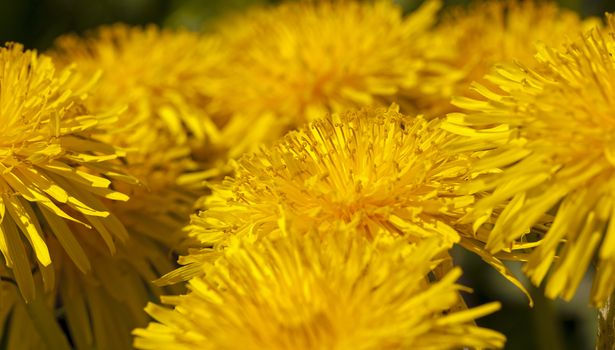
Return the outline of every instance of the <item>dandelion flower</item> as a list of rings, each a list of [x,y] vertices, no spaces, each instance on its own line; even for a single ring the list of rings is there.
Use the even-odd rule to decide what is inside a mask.
[[[597,259],[597,270],[594,280],[591,301],[599,306],[614,289],[615,249],[615,225],[613,225],[615,201],[612,185],[615,181],[612,134],[615,88],[613,84],[615,77],[615,40],[613,36],[615,20],[609,16],[610,35],[596,29],[560,49],[545,46],[541,47],[533,64],[502,64],[487,79],[499,89],[495,91],[476,84],[475,91],[484,97],[480,99],[461,98],[456,101],[457,105],[467,110],[467,114],[451,114],[446,128],[457,133],[467,135],[464,146],[478,150],[491,150],[475,166],[476,171],[487,171],[468,187],[469,191],[492,191],[491,195],[479,201],[475,207],[475,215],[480,215],[501,204],[505,206],[488,240],[487,248],[493,252],[505,250],[517,241],[527,239],[526,232],[546,213],[555,214],[554,220],[540,244],[533,252],[525,268],[534,283],[540,284],[548,274],[545,293],[552,298],[559,296],[569,300],[573,295],[593,258]],[[500,169],[497,173],[489,169]]]
[[[176,156],[171,150],[187,145],[199,148],[206,141],[209,126],[203,109],[209,99],[203,92],[206,88],[209,77],[224,58],[220,53],[215,39],[208,40],[200,34],[184,30],[159,29],[155,26],[133,27],[122,24],[103,26],[83,37],[68,35],[59,38],[52,53],[55,59],[61,64],[76,63],[80,73],[86,76],[103,72],[100,81],[96,87],[97,93],[87,102],[92,109],[103,109],[112,106],[126,106],[129,110],[122,115],[123,119],[118,125],[122,131],[114,139],[124,147],[144,149],[140,162],[153,163],[149,167],[162,166],[170,160],[154,152],[164,150]]]
[[[478,81],[484,84],[489,84],[483,77],[494,64],[514,59],[523,62],[531,61],[536,51],[535,45],[542,42],[557,47],[577,33],[590,28],[599,23],[596,19],[581,20],[575,12],[559,8],[557,4],[550,2],[522,1],[515,0],[501,1],[489,0],[471,5],[470,9],[457,7],[447,12],[432,34],[432,45],[439,47],[448,47],[447,54],[434,57],[426,68],[426,73],[423,82],[419,87],[422,91],[417,94],[417,103],[421,112],[437,115],[456,109],[449,102],[453,96],[467,95],[471,82]]]
[[[82,246],[82,238],[68,226],[70,222],[83,228],[92,227],[92,234],[100,237],[109,251],[116,250],[116,242],[127,239],[126,231],[118,219],[107,210],[106,203],[112,200],[126,201],[129,197],[110,188],[110,178],[121,176],[114,160],[123,154],[117,149],[94,138],[114,122],[115,116],[107,114],[90,114],[83,102],[91,85],[75,85],[75,74],[71,68],[56,71],[50,58],[31,51],[24,51],[21,45],[11,44],[0,49],[0,184],[0,250],[4,258],[3,263],[9,267],[25,300],[30,302],[35,294],[35,285],[31,270],[40,269],[47,290],[54,289],[54,263],[48,245],[50,239],[55,239],[78,268],[86,273],[92,265]]]
[[[495,266],[508,278],[518,284],[497,258],[484,252],[481,232],[474,233],[470,227],[457,225],[457,220],[464,216],[474,201],[473,196],[458,196],[455,190],[468,179],[470,158],[463,154],[453,154],[444,149],[458,137],[439,129],[439,120],[427,121],[421,117],[409,118],[399,113],[396,106],[388,108],[375,108],[343,112],[314,122],[305,128],[290,133],[278,143],[255,154],[242,157],[237,163],[234,177],[225,179],[222,183],[211,185],[212,194],[204,198],[205,210],[193,219],[188,233],[205,247],[179,259],[185,266],[163,277],[162,282],[176,282],[202,273],[202,265],[214,261],[218,251],[232,245],[234,240],[249,236],[256,240],[269,235],[275,236],[284,230],[284,218],[305,229],[314,227],[324,232],[341,223],[357,227],[364,237],[371,238],[382,232],[404,237],[412,243],[436,236],[450,246],[457,242],[478,254]]]
[[[84,81],[72,66],[56,71],[49,57],[40,56],[16,44],[0,49],[1,70],[0,115],[1,191],[0,204],[0,246],[4,259],[0,268],[0,320],[7,331],[0,342],[10,349],[48,348],[67,349],[68,341],[59,326],[60,319],[66,325],[69,338],[76,349],[129,349],[132,338],[129,330],[147,323],[141,308],[155,295],[171,292],[152,286],[149,282],[174,267],[168,253],[169,248],[128,232],[116,217],[114,200],[126,200],[127,196],[112,189],[117,187],[130,188],[118,180],[129,180],[116,168],[115,159],[125,154],[101,141],[116,125],[116,115],[87,113],[92,82]],[[27,303],[16,293],[17,285]]]
[[[131,329],[145,325],[147,319],[141,308],[153,298],[163,293],[180,292],[182,288],[163,289],[152,285],[151,281],[175,268],[171,252],[178,247],[182,227],[186,224],[194,202],[201,191],[179,183],[179,178],[188,172],[205,167],[206,161],[201,163],[199,146],[207,144],[207,118],[202,109],[208,98],[200,92],[215,58],[208,51],[213,42],[206,41],[198,34],[185,31],[158,30],[154,27],[134,28],[121,25],[102,28],[83,38],[68,36],[60,38],[53,54],[56,61],[61,63],[74,62],[81,77],[96,75],[100,70],[101,78],[86,106],[93,110],[115,107],[126,107],[115,125],[115,130],[99,137],[124,147],[127,153],[126,166],[129,172],[144,183],[143,187],[132,186],[125,191],[131,194],[131,200],[120,205],[111,205],[110,209],[126,226],[130,239],[111,255],[100,249],[101,242],[89,236],[85,229],[81,229],[84,236],[90,237],[87,241],[88,254],[94,260],[90,274],[84,275],[72,264],[66,263],[59,276],[64,284],[56,292],[59,317],[65,321],[72,341],[77,349],[131,349]]]
[[[217,54],[217,43],[214,39],[208,40],[199,34],[183,30],[164,30],[151,26],[143,28],[118,24],[100,28],[83,38],[70,35],[59,38],[53,53],[56,61],[64,63],[74,62],[82,76],[89,76],[101,71],[101,78],[96,87],[96,92],[88,102],[88,107],[94,110],[118,106],[127,108],[116,124],[117,131],[104,137],[127,149],[127,165],[131,174],[143,182],[145,186],[131,192],[131,201],[120,206],[116,210],[128,228],[153,237],[171,245],[170,233],[182,226],[184,219],[191,213],[193,204],[199,193],[192,189],[191,184],[179,183],[182,176],[208,167],[213,155],[204,154],[211,131],[217,129],[208,118],[204,109],[209,99],[203,92],[210,76],[215,68],[220,65],[221,56]]]
[[[388,109],[378,108],[343,112],[314,122],[305,128],[290,133],[280,142],[255,154],[248,154],[239,160],[233,177],[211,187],[212,194],[204,199],[207,210],[201,214],[203,232],[198,232],[199,240],[212,246],[224,245],[231,236],[252,234],[260,231],[271,232],[281,215],[289,216],[310,225],[315,222],[325,230],[330,223],[356,221],[366,236],[372,236],[381,231],[400,233],[410,231],[420,239],[436,235],[451,243],[459,241],[458,233],[450,227],[472,201],[470,196],[461,197],[454,195],[454,189],[462,182],[467,171],[468,160],[460,156],[455,158],[442,150],[451,139],[446,132],[438,130],[436,121],[430,123],[419,117],[413,119],[403,116],[394,106]]]
[[[464,288],[454,283],[462,272],[455,268],[440,281],[430,285],[426,277],[435,263],[432,258],[443,248],[432,242],[411,246],[405,241],[375,238],[373,244],[364,237],[350,232],[332,232],[323,239],[314,234],[266,240],[259,244],[243,241],[237,249],[225,251],[224,258],[208,271],[207,275],[190,281],[188,295],[163,297],[163,302],[174,306],[174,310],[151,304],[145,310],[158,321],[143,329],[135,330],[135,348],[142,349],[354,349],[451,349],[462,347],[502,348],[505,338],[497,332],[475,326],[473,320],[496,310],[500,305],[493,303],[458,312],[450,311],[458,300],[458,292]]]
[[[273,7],[254,9],[234,18],[226,18],[218,28],[217,34],[229,48],[228,59],[221,67],[220,77],[208,85],[212,99],[209,109],[213,119],[222,121],[221,148],[226,147],[229,157],[235,158],[260,142],[273,141],[290,129],[319,117],[328,112],[337,112],[348,108],[376,105],[388,105],[392,102],[401,103],[406,91],[420,83],[419,70],[424,66],[429,42],[422,37],[435,21],[435,15],[440,6],[440,1],[428,1],[418,10],[404,17],[401,8],[390,1],[360,2],[355,1],[323,1],[319,2],[290,2]]]

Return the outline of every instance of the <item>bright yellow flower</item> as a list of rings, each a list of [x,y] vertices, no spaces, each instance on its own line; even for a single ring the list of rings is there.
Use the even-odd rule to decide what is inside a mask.
[[[411,243],[434,237],[442,239],[450,248],[455,242],[480,255],[512,281],[518,284],[498,259],[483,251],[484,232],[473,233],[470,225],[457,225],[457,220],[464,216],[475,200],[473,196],[458,196],[455,191],[468,179],[470,162],[467,156],[444,151],[448,144],[455,141],[458,137],[439,129],[439,121],[427,121],[421,117],[409,118],[399,113],[395,107],[366,109],[341,113],[314,122],[305,128],[290,133],[275,145],[256,154],[245,156],[238,161],[234,177],[225,179],[223,183],[211,185],[212,194],[204,198],[203,208],[208,208],[193,219],[188,233],[206,248],[179,259],[184,266],[161,279],[167,283],[185,279],[202,272],[202,266],[216,258],[216,254],[237,239],[247,237],[258,239],[266,235],[278,235],[284,228],[282,218],[286,218],[296,226],[316,228],[324,232],[341,223],[357,227],[364,236],[370,238],[382,232],[403,236]]]
[[[91,262],[84,250],[79,232],[68,227],[69,222],[84,229],[92,226],[92,234],[102,239],[106,250],[116,250],[116,241],[126,240],[128,235],[119,220],[108,212],[104,199],[125,201],[129,197],[110,188],[110,179],[121,176],[114,161],[122,153],[110,145],[93,139],[115,121],[115,116],[106,114],[90,114],[83,104],[90,85],[76,85],[72,68],[56,71],[50,58],[23,49],[21,45],[14,44],[0,49],[0,174],[0,250],[4,258],[3,263],[10,267],[23,296],[28,301],[33,299],[35,291],[32,269],[41,270],[46,289],[54,288],[54,264],[48,245],[50,239],[56,240],[72,261],[84,272],[90,271]]]
[[[162,30],[152,26],[144,28],[119,25],[102,27],[84,38],[69,35],[59,39],[53,53],[56,61],[66,63],[74,62],[82,76],[89,76],[101,72],[101,78],[96,87],[96,92],[88,102],[88,108],[95,110],[118,106],[127,108],[116,125],[117,131],[104,137],[127,149],[127,165],[130,173],[142,181],[146,186],[130,193],[132,200],[114,209],[128,228],[171,244],[170,234],[183,224],[183,220],[190,214],[192,205],[199,195],[186,186],[178,185],[181,176],[191,171],[202,170],[214,157],[208,151],[210,133],[216,133],[216,127],[208,118],[204,110],[209,98],[204,93],[208,80],[220,63],[221,57],[218,53],[217,41],[186,30]]]
[[[439,48],[437,57],[433,57],[425,71],[432,73],[425,74],[425,78],[419,87],[422,91],[418,95],[416,100],[421,112],[439,115],[444,112],[456,109],[449,102],[453,96],[467,94],[471,82],[476,81],[487,83],[483,78],[495,63],[514,59],[523,62],[531,61],[536,51],[535,44],[540,42],[555,46],[561,45],[568,39],[584,29],[589,29],[599,22],[593,19],[581,20],[575,12],[559,8],[555,3],[545,2],[510,0],[504,1],[488,0],[474,3],[470,8],[453,8],[445,15],[432,34],[432,45]]]
[[[438,236],[451,243],[459,241],[458,234],[451,226],[473,200],[471,196],[461,197],[454,195],[455,188],[463,181],[467,171],[468,160],[460,156],[456,158],[441,150],[452,140],[446,132],[438,130],[436,121],[428,122],[420,117],[413,119],[402,115],[393,107],[343,112],[314,122],[305,128],[290,133],[281,141],[259,153],[246,155],[239,160],[233,177],[211,187],[212,194],[206,197],[204,205],[207,209],[195,222],[204,230],[192,232],[203,243],[216,247],[226,244],[231,237],[273,232],[279,226],[278,218],[284,215],[308,226],[316,225],[325,230],[339,222],[355,222],[368,237],[373,236],[381,231],[403,234],[407,232],[414,236],[411,240],[416,241],[427,237]]]
[[[56,72],[50,58],[29,51],[23,52],[20,45],[0,49],[0,136],[0,219],[0,249],[9,268],[0,267],[0,322],[10,324],[7,334],[0,335],[0,343],[7,344],[9,349],[37,349],[43,346],[55,349],[67,349],[68,343],[56,319],[62,319],[68,328],[69,336],[77,349],[129,349],[132,340],[130,330],[147,322],[141,308],[155,295],[171,292],[151,286],[149,282],[174,268],[168,246],[161,245],[142,235],[127,232],[116,216],[116,205],[109,200],[126,200],[127,196],[109,188],[123,184],[113,179],[128,179],[115,169],[114,159],[123,153],[100,141],[117,123],[117,116],[89,114],[87,108],[91,83],[85,81],[70,67]],[[15,292],[15,285],[19,286],[27,304]],[[30,242],[34,255],[24,243]]]
[[[173,157],[182,156],[180,149],[190,145],[195,152],[206,143],[210,126],[203,110],[209,99],[203,92],[208,84],[208,80],[223,59],[217,40],[184,30],[169,30],[150,26],[143,28],[118,24],[102,27],[84,37],[69,35],[59,38],[52,53],[57,61],[65,64],[76,63],[79,72],[85,76],[102,73],[95,95],[87,103],[93,109],[104,109],[110,106],[126,106],[128,110],[118,124],[120,131],[114,138],[121,146],[140,149],[140,158],[132,162],[148,168],[164,167],[166,171],[181,170],[186,166],[172,163]]]
[[[502,204],[506,205],[489,238],[487,248],[494,252],[507,249],[513,242],[525,239],[527,231],[546,213],[555,213],[555,217],[540,245],[532,254],[525,270],[536,284],[541,283],[549,271],[546,293],[549,297],[571,298],[593,259],[598,259],[591,300],[595,304],[600,304],[615,289],[615,228],[613,224],[615,204],[614,148],[613,137],[615,105],[615,60],[614,18],[609,17],[610,34],[603,34],[598,28],[560,49],[545,46],[540,49],[533,64],[508,64],[499,66],[487,79],[500,88],[496,92],[477,84],[476,92],[482,95],[481,99],[458,99],[457,105],[468,110],[467,115],[457,114],[451,115],[447,127],[451,131],[469,136],[463,147],[486,150],[495,148],[474,166],[477,172],[498,168],[502,171],[482,175],[468,187],[471,192],[489,190],[494,193],[476,204],[476,215],[481,215]]]
[[[152,286],[150,282],[174,268],[172,252],[177,246],[181,227],[185,225],[200,192],[178,183],[181,176],[193,170],[198,170],[212,160],[201,148],[207,146],[211,125],[202,109],[209,99],[202,92],[209,73],[216,65],[215,41],[206,40],[198,34],[185,31],[158,30],[154,27],[134,28],[121,25],[102,28],[83,38],[68,36],[60,38],[53,54],[56,61],[63,63],[74,62],[82,77],[101,73],[101,77],[87,106],[93,110],[115,107],[126,107],[114,127],[114,132],[98,136],[126,148],[127,170],[146,185],[140,188],[128,188],[132,200],[120,205],[112,205],[111,210],[127,228],[130,239],[111,256],[100,249],[100,240],[90,238],[87,242],[87,254],[94,260],[91,273],[83,276],[73,264],[66,263],[59,276],[65,283],[56,291],[60,315],[66,322],[71,338],[78,349],[129,349],[131,341],[130,329],[145,325],[146,315],[141,311],[144,305],[158,295],[173,292]],[[89,233],[82,229],[84,236]]]
[[[229,50],[229,58],[221,67],[220,77],[209,85],[212,102],[209,108],[214,119],[225,122],[220,139],[221,148],[227,148],[231,158],[237,157],[260,142],[275,140],[289,129],[332,111],[341,111],[350,107],[377,105],[387,105],[394,101],[401,103],[406,91],[420,83],[419,71],[424,65],[429,46],[424,34],[433,25],[440,1],[427,1],[423,7],[407,16],[402,15],[402,9],[388,0],[374,2],[338,1],[289,2],[273,7],[254,9],[235,18],[225,19],[219,29],[218,34]]]
[[[225,251],[224,257],[203,277],[190,280],[188,295],[163,297],[163,302],[174,306],[174,311],[151,303],[145,310],[159,322],[134,331],[137,349],[265,349],[269,350],[286,349],[454,349],[462,347],[501,348],[506,338],[497,332],[475,326],[473,320],[496,310],[500,305],[493,303],[462,311],[450,310],[458,301],[458,292],[465,289],[454,282],[462,273],[456,268],[438,282],[429,284],[427,277],[443,247],[433,241],[425,241],[418,245],[410,245],[404,240],[395,240],[388,236],[377,236],[373,242],[352,231],[329,232],[322,238],[315,232],[253,243],[241,241],[237,248]]]

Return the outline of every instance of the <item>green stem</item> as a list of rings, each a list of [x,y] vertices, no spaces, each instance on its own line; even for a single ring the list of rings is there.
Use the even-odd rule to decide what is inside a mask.
[[[598,332],[597,337],[596,350],[615,350],[615,306],[613,303],[615,299],[615,294],[611,294],[602,307],[598,308]]]
[[[539,335],[536,339],[538,348],[542,350],[565,349],[562,331],[559,324],[554,302],[545,296],[543,288],[531,288],[532,297],[535,303],[533,312],[532,313],[535,325]]]

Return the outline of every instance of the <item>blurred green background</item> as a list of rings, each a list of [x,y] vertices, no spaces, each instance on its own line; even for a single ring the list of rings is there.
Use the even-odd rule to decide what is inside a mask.
[[[51,46],[58,35],[71,32],[80,33],[103,24],[122,22],[133,24],[155,23],[170,27],[186,26],[195,30],[229,12],[242,10],[249,6],[280,1],[271,0],[48,0],[0,0],[0,42],[15,41],[23,43],[28,47],[43,50]],[[538,289],[530,288],[535,300],[535,308],[530,308],[524,296],[494,271],[486,266],[476,256],[465,253],[461,250],[454,250],[455,261],[463,267],[465,271],[462,283],[475,289],[475,293],[467,296],[468,303],[472,305],[500,299],[503,303],[503,310],[480,321],[481,325],[499,330],[509,337],[506,349],[515,350],[520,349],[555,350],[561,349],[581,350],[594,348],[596,314],[588,305],[589,278],[585,280],[577,296],[569,303],[546,300]],[[608,11],[615,11],[615,1],[589,1],[561,0],[560,4],[585,16],[599,16]],[[396,0],[408,11],[418,6],[421,0]],[[447,0],[447,6],[468,4],[467,0]],[[518,265],[512,264],[511,268],[523,278]]]

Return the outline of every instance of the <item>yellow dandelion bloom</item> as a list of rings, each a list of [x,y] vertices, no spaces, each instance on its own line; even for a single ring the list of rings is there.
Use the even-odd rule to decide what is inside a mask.
[[[179,156],[170,151],[179,146],[189,145],[199,148],[205,143],[208,133],[208,126],[203,110],[209,99],[203,92],[207,86],[209,77],[223,59],[215,39],[207,39],[200,34],[184,30],[159,29],[155,26],[141,27],[132,27],[122,24],[110,26],[104,26],[84,37],[69,35],[59,38],[52,53],[56,61],[65,64],[75,62],[81,74],[88,76],[102,71],[100,81],[96,88],[97,93],[87,103],[93,109],[103,109],[112,106],[127,106],[128,110],[119,124],[123,132],[114,137],[120,145],[130,148],[137,148],[149,151],[139,161],[161,166],[168,162],[170,156],[154,152],[165,150],[172,155]]]
[[[123,25],[115,25],[110,27],[103,27],[83,38],[68,36],[59,39],[53,54],[58,63],[74,62],[82,77],[93,75],[100,71],[101,77],[88,104],[92,110],[113,107],[126,107],[115,125],[114,132],[99,136],[124,147],[127,153],[126,166],[129,172],[144,183],[144,187],[127,189],[132,198],[128,202],[111,206],[111,210],[127,228],[130,239],[112,255],[100,250],[100,240],[90,239],[87,243],[88,254],[93,259],[92,272],[85,276],[72,264],[66,263],[59,277],[65,283],[56,292],[58,309],[67,325],[71,339],[77,349],[129,349],[131,341],[130,330],[145,325],[146,316],[141,309],[146,303],[161,294],[182,291],[179,287],[172,290],[152,286],[150,282],[174,268],[171,252],[177,247],[180,229],[184,225],[200,192],[177,182],[184,173],[204,167],[211,158],[199,148],[207,146],[211,126],[202,110],[208,99],[202,92],[209,73],[216,65],[215,41],[208,41],[198,34],[186,31],[160,30],[154,27],[134,28]]]
[[[211,187],[212,194],[206,197],[204,205],[207,209],[196,221],[203,230],[192,233],[202,242],[214,246],[225,245],[233,237],[273,231],[282,215],[296,219],[309,226],[315,224],[325,229],[339,222],[355,222],[367,236],[373,236],[382,230],[397,233],[411,232],[414,241],[438,235],[451,244],[459,240],[458,234],[451,226],[473,200],[471,196],[456,196],[453,191],[463,181],[467,171],[468,159],[452,156],[442,150],[452,140],[446,132],[438,130],[436,121],[428,122],[420,117],[414,119],[401,115],[395,105],[391,109],[379,108],[343,112],[311,123],[308,127],[290,133],[281,141],[258,153],[246,155],[239,160],[233,177]]]
[[[474,196],[458,196],[455,191],[468,179],[470,159],[465,155],[444,151],[448,144],[455,141],[458,137],[439,129],[439,120],[427,121],[421,117],[411,118],[398,113],[397,107],[373,108],[340,113],[314,122],[305,128],[290,133],[282,140],[269,148],[263,148],[260,153],[244,156],[238,161],[233,178],[227,178],[221,183],[211,185],[212,194],[204,198],[203,211],[193,219],[188,233],[206,248],[179,259],[185,266],[163,277],[162,281],[169,282],[184,280],[202,271],[202,265],[214,260],[219,251],[244,237],[260,238],[266,235],[279,235],[284,229],[284,217],[298,227],[314,227],[324,232],[341,223],[357,227],[362,234],[369,238],[383,232],[405,237],[410,243],[437,236],[451,247],[455,242],[480,255],[512,281],[519,285],[497,258],[484,252],[482,243],[486,238],[481,231],[474,233],[469,225],[462,226],[456,224],[474,202]]]
[[[341,111],[347,108],[375,105],[387,105],[402,98],[407,90],[419,84],[419,70],[424,64],[428,42],[422,38],[435,21],[435,15],[440,6],[439,1],[428,1],[418,10],[404,17],[402,9],[390,1],[361,2],[355,1],[316,1],[312,2],[288,2],[275,7],[254,9],[235,18],[226,18],[218,28],[218,35],[228,48],[228,59],[221,67],[220,78],[208,85],[212,99],[209,109],[213,118],[223,123],[220,139],[220,148],[226,148],[233,159],[260,142],[275,140],[289,129],[332,111]]]
[[[376,237],[373,243],[355,232],[331,232],[322,239],[316,233],[266,240],[256,244],[242,241],[236,249],[226,251],[223,259],[210,269],[205,277],[192,279],[189,284],[191,291],[188,295],[163,297],[163,302],[174,306],[173,310],[151,304],[145,310],[158,321],[143,329],[135,330],[135,348],[142,349],[319,349],[452,349],[463,347],[502,348],[505,337],[494,331],[475,326],[473,320],[500,308],[497,302],[462,311],[450,311],[458,301],[458,292],[465,289],[454,282],[462,272],[455,268],[440,281],[430,285],[426,276],[437,262],[432,259],[444,249],[433,241],[410,246],[405,240],[392,240],[390,236]]]
[[[71,68],[56,71],[50,58],[31,51],[24,51],[21,45],[14,44],[0,49],[0,192],[0,250],[4,258],[3,263],[10,267],[23,296],[28,301],[33,299],[35,291],[32,269],[41,270],[46,289],[54,288],[54,267],[47,240],[55,239],[73,262],[84,272],[89,270],[90,262],[82,246],[82,237],[68,226],[68,221],[84,228],[91,227],[94,234],[103,240],[105,248],[111,251],[115,250],[116,242],[127,239],[126,230],[116,217],[110,214],[106,207],[108,200],[128,200],[127,196],[110,188],[110,178],[122,177],[113,161],[122,153],[106,143],[93,139],[114,122],[115,116],[106,114],[90,114],[83,104],[90,85],[75,84],[75,74]]]
[[[496,92],[476,84],[475,91],[484,97],[480,99],[461,98],[456,101],[457,105],[468,110],[467,114],[451,114],[446,129],[469,136],[463,143],[465,147],[483,150],[494,149],[476,164],[475,169],[480,171],[498,168],[502,170],[481,176],[467,188],[471,191],[494,191],[491,195],[476,204],[476,215],[480,215],[501,204],[506,205],[489,238],[487,248],[494,252],[506,249],[516,241],[523,240],[530,229],[544,213],[555,213],[555,217],[539,247],[535,249],[525,269],[535,284],[541,283],[549,271],[546,293],[551,298],[559,296],[570,300],[593,258],[598,259],[591,299],[594,304],[600,304],[615,288],[613,273],[615,266],[615,228],[613,224],[615,199],[612,189],[615,179],[613,170],[614,158],[611,128],[614,110],[615,44],[615,19],[608,17],[610,31],[608,35],[597,29],[561,49],[544,46],[539,50],[533,65],[511,64],[499,65],[487,79],[500,88]]]
[[[594,19],[582,20],[577,13],[559,8],[556,3],[546,2],[510,0],[506,1],[487,0],[475,3],[469,8],[454,7],[446,13],[432,34],[432,44],[436,47],[448,47],[444,55],[440,54],[432,60],[426,68],[426,73],[416,100],[421,112],[437,115],[455,109],[449,102],[452,96],[467,94],[472,81],[479,81],[484,84],[489,83],[482,78],[491,68],[493,64],[514,59],[523,62],[531,61],[536,51],[536,43],[546,43],[553,46],[561,45],[569,38],[584,30],[592,27],[599,22]]]
[[[127,150],[127,165],[131,174],[143,182],[145,186],[130,193],[132,200],[114,209],[128,228],[171,244],[170,233],[184,224],[182,220],[190,214],[192,205],[199,195],[188,186],[179,185],[180,178],[188,172],[202,170],[214,157],[209,150],[204,150],[209,144],[209,133],[216,133],[216,126],[208,119],[204,109],[209,100],[204,92],[210,76],[222,60],[215,39],[208,40],[199,34],[183,30],[165,30],[151,26],[143,28],[118,24],[99,29],[82,38],[71,35],[59,38],[53,54],[56,61],[64,63],[74,62],[82,76],[88,76],[102,72],[94,94],[88,102],[88,107],[94,110],[115,106],[127,108],[116,124],[116,132],[104,136]]]

